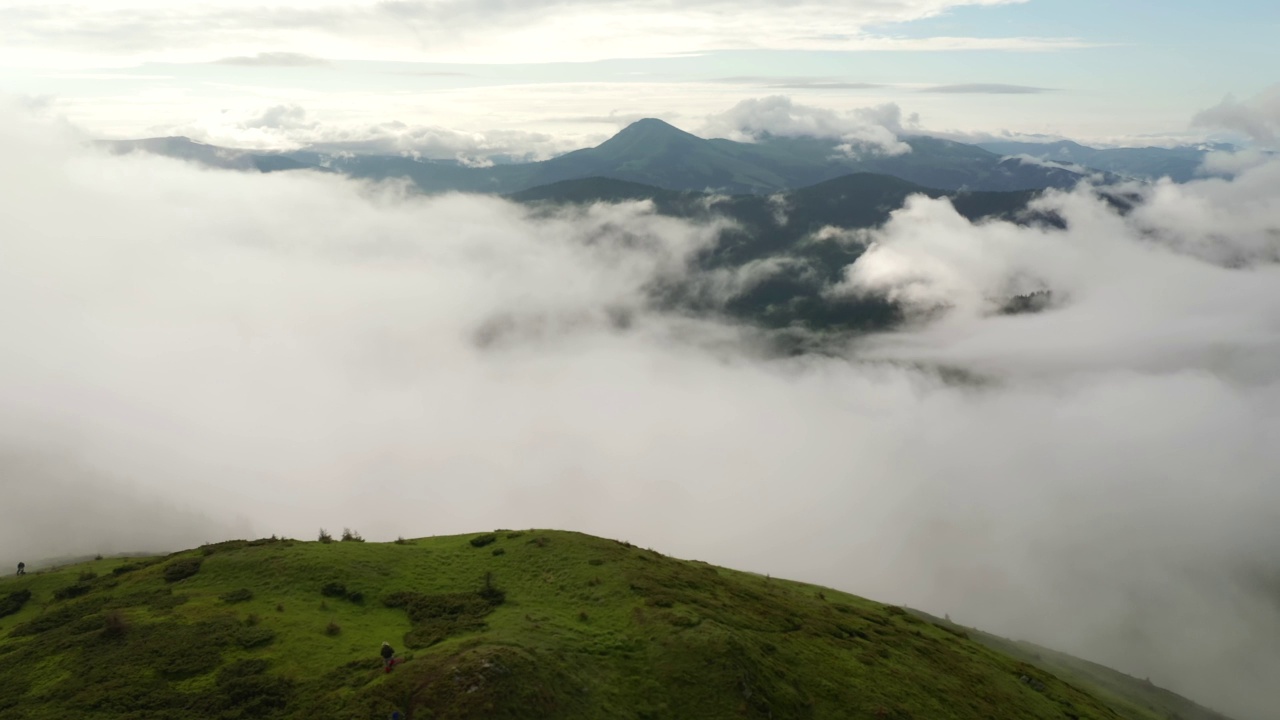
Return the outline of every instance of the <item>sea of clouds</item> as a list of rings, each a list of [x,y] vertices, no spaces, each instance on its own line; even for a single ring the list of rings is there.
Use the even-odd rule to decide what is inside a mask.
[[[1066,229],[966,222],[945,200],[913,199],[884,227],[849,240],[870,244],[833,292],[893,297],[917,320],[897,332],[851,339],[840,354],[776,358],[758,330],[654,308],[649,288],[696,271],[690,261],[721,227],[658,216],[646,202],[538,213],[494,197],[421,197],[396,184],[370,185],[314,173],[246,174],[200,168],[165,158],[98,154],[73,131],[5,110],[0,121],[0,327],[0,561],[180,547],[237,536],[281,534],[305,538],[350,526],[371,540],[516,527],[559,527],[624,539],[676,555],[826,584],[1081,654],[1180,691],[1241,718],[1264,718],[1280,701],[1280,482],[1280,163],[1262,158],[1232,178],[1126,187],[1135,209],[1123,215],[1087,187],[1038,201],[1066,221]],[[993,311],[1008,292],[1049,291],[1048,311],[1011,317]]]

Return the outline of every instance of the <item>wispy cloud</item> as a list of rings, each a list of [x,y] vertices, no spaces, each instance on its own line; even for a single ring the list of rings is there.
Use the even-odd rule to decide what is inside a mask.
[[[1022,0],[882,0],[834,5],[818,0],[797,0],[780,13],[776,4],[765,0],[694,0],[681,4],[678,14],[666,0],[539,0],[523,3],[464,0],[407,0],[400,2],[358,2],[278,0],[269,6],[237,1],[167,7],[116,1],[68,7],[19,6],[0,10],[0,44],[15,50],[32,48],[144,60],[196,61],[200,55],[253,57],[244,47],[247,40],[291,54],[359,59],[517,62],[665,56],[726,49],[886,50],[941,49],[1053,50],[1083,45],[1073,38],[977,37],[890,38],[875,35],[869,28],[932,17],[956,7],[1002,5]]]
[[[874,89],[886,87],[876,83],[845,81],[828,77],[806,76],[733,76],[731,77],[717,78],[710,81],[716,83],[750,85],[773,89]]]
[[[249,56],[226,57],[213,62],[216,64],[246,66],[282,67],[328,66],[332,64],[326,59],[298,53],[288,52],[267,52]]]
[[[784,95],[744,100],[726,111],[712,116],[698,133],[705,137],[720,137],[751,142],[765,135],[822,137],[844,141],[841,150],[853,155],[863,152],[893,155],[911,152],[911,147],[899,139],[905,133],[903,114],[898,106],[889,104],[840,113],[828,109],[801,104]],[[918,118],[907,117],[905,125],[913,125]]]
[[[991,83],[970,83],[933,86],[921,89],[917,92],[926,93],[963,94],[1036,94],[1056,91],[1054,89],[1041,87],[1005,84]]]

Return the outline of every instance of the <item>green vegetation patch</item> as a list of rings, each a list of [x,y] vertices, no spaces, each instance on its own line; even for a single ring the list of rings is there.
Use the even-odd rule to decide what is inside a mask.
[[[241,588],[225,593],[219,596],[224,603],[233,604],[247,602],[253,599],[254,595],[250,589],[246,588]]]
[[[15,614],[19,612],[31,598],[32,594],[30,590],[24,589],[18,591],[12,592],[0,599],[0,618]]]
[[[166,565],[163,572],[164,580],[169,583],[177,582],[194,576],[199,572],[202,565],[202,559],[193,557],[187,557],[175,560]]]
[[[15,606],[0,642],[0,716],[7,720],[168,720],[175,717],[227,720],[369,720],[399,711],[410,720],[563,720],[696,718],[710,720],[873,720],[880,718],[967,720],[1014,717],[1020,720],[1166,720],[1137,702],[1120,705],[1092,693],[1091,675],[1065,682],[1062,674],[982,646],[977,633],[839,592],[670,558],[622,543],[572,533],[533,530],[518,542],[505,542],[506,530],[481,553],[469,544],[476,535],[415,539],[404,544],[234,541],[197,552],[135,562],[143,572],[111,573],[120,561],[106,560],[0,581],[0,607]],[[87,595],[55,601],[54,592],[95,571]],[[386,673],[377,649],[390,639],[404,661]],[[198,563],[198,581],[175,586],[170,568]],[[349,603],[358,591],[380,602]]]
[[[405,646],[412,648],[427,648],[455,635],[483,630],[486,626],[484,618],[505,600],[505,595],[487,583],[486,588],[476,592],[425,594],[409,591],[399,591],[384,597],[382,602],[387,607],[404,609],[414,627],[404,635]]]
[[[60,588],[54,591],[53,596],[55,600],[66,600],[76,598],[88,594],[92,589],[90,585],[78,582],[78,583]]]

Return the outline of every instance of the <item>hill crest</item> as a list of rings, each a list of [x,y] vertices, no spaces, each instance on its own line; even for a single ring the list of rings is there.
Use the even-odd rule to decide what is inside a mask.
[[[73,717],[150,719],[184,716],[219,718],[385,718],[393,710],[439,718],[885,718],[1152,718],[1156,715],[1121,715],[1075,684],[975,643],[964,631],[923,620],[903,610],[836,591],[672,558],[625,543],[566,532],[536,530],[431,538],[380,544],[359,542],[233,541],[148,559],[107,559],[0,581],[0,671],[0,714],[15,720]],[[392,642],[406,662],[386,674],[377,653],[381,641]]]

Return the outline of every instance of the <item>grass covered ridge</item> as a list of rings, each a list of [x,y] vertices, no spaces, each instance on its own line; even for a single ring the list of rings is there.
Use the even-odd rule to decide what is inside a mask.
[[[972,718],[1157,718],[1138,710],[1119,712],[1099,698],[1025,661],[998,653],[959,632],[897,609],[831,590],[675,559],[615,541],[556,531],[501,532],[381,543],[272,540],[226,542],[160,558],[106,559],[0,581],[0,606],[18,608],[0,619],[0,716],[10,720],[54,718],[385,718],[398,709],[409,718],[835,718],[961,720]],[[389,641],[407,661],[385,674],[378,653],[381,642]]]

